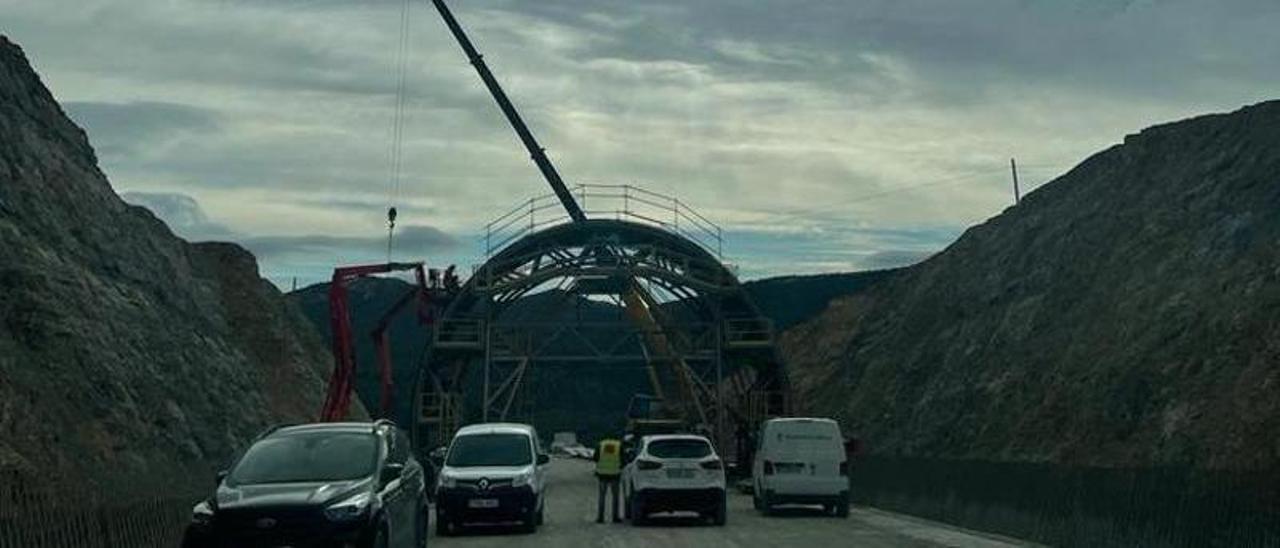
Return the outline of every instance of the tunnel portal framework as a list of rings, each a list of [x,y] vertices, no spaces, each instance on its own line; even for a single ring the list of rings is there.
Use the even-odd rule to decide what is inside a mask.
[[[458,426],[471,421],[529,420],[534,405],[527,386],[540,364],[561,367],[642,364],[665,416],[681,419],[716,440],[723,453],[742,453],[745,435],[764,418],[786,414],[790,403],[787,375],[779,357],[772,323],[760,313],[740,284],[733,268],[723,261],[722,229],[679,200],[629,185],[579,185],[571,188],[588,219],[574,223],[551,194],[529,199],[485,227],[482,250],[487,260],[476,268],[436,321],[418,374],[415,433],[421,448],[445,444]],[[583,317],[572,310],[590,302],[619,312],[620,318]]]

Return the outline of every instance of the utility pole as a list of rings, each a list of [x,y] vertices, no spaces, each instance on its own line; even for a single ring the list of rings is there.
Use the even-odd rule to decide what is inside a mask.
[[[1017,166],[1015,158],[1011,158],[1010,162],[1012,175],[1013,191],[1016,205],[1020,203],[1020,190],[1019,183]]]
[[[1009,162],[1009,168],[1010,172],[1014,173],[1014,205],[1022,204],[1023,198],[1023,192],[1018,185],[1018,160],[1014,157],[1010,157]]]

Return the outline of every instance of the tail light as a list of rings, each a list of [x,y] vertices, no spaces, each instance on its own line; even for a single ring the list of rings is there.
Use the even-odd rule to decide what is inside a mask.
[[[716,460],[712,460],[701,462],[700,465],[703,469],[710,470],[722,470],[723,466],[722,462],[718,459],[714,459]]]
[[[648,460],[637,460],[636,465],[639,470],[655,470],[659,469],[663,466],[660,462]]]
[[[767,460],[763,462],[763,469],[765,475],[773,475],[775,472],[775,467],[773,462]]]
[[[849,471],[848,462],[846,461],[840,463],[839,468],[839,475],[848,477]]]

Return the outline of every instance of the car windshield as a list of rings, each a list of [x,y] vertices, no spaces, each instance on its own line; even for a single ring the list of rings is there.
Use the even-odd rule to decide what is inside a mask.
[[[447,456],[446,465],[453,467],[516,466],[525,466],[532,462],[532,454],[529,438],[522,434],[474,434],[457,437],[454,441]]]
[[[231,485],[246,484],[334,481],[351,480],[371,475],[376,466],[377,454],[377,438],[371,433],[348,433],[314,432],[313,433],[278,435],[261,440],[251,446],[227,477]]]
[[[694,459],[708,457],[711,453],[711,448],[707,442],[694,439],[673,439],[669,440],[659,440],[649,443],[647,452],[654,457],[661,458]]]

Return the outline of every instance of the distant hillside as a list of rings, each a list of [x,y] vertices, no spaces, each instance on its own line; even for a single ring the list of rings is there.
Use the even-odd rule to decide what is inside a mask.
[[[95,484],[117,501],[136,495],[155,496],[196,486],[207,490],[212,472],[268,424],[314,418],[323,396],[322,372],[329,357],[314,329],[258,273],[253,255],[233,244],[190,244],[177,238],[149,211],[123,203],[100,171],[85,133],[67,118],[16,45],[0,36],[0,251],[0,455],[0,472],[40,477],[40,485]]]
[[[1228,114],[1206,116],[1150,128],[1087,160],[1000,215],[970,229],[945,251],[856,295],[839,299],[817,319],[793,328],[785,337],[785,352],[810,412],[836,414],[878,454],[1112,465],[1185,464],[1210,468],[1255,468],[1279,464],[1280,389],[1280,102],[1269,102]]]
[[[815,316],[823,310],[834,298],[848,295],[861,291],[890,276],[898,270],[880,270],[880,271],[784,276],[751,281],[743,283],[744,288],[765,316],[771,318],[778,330],[784,330]]]

